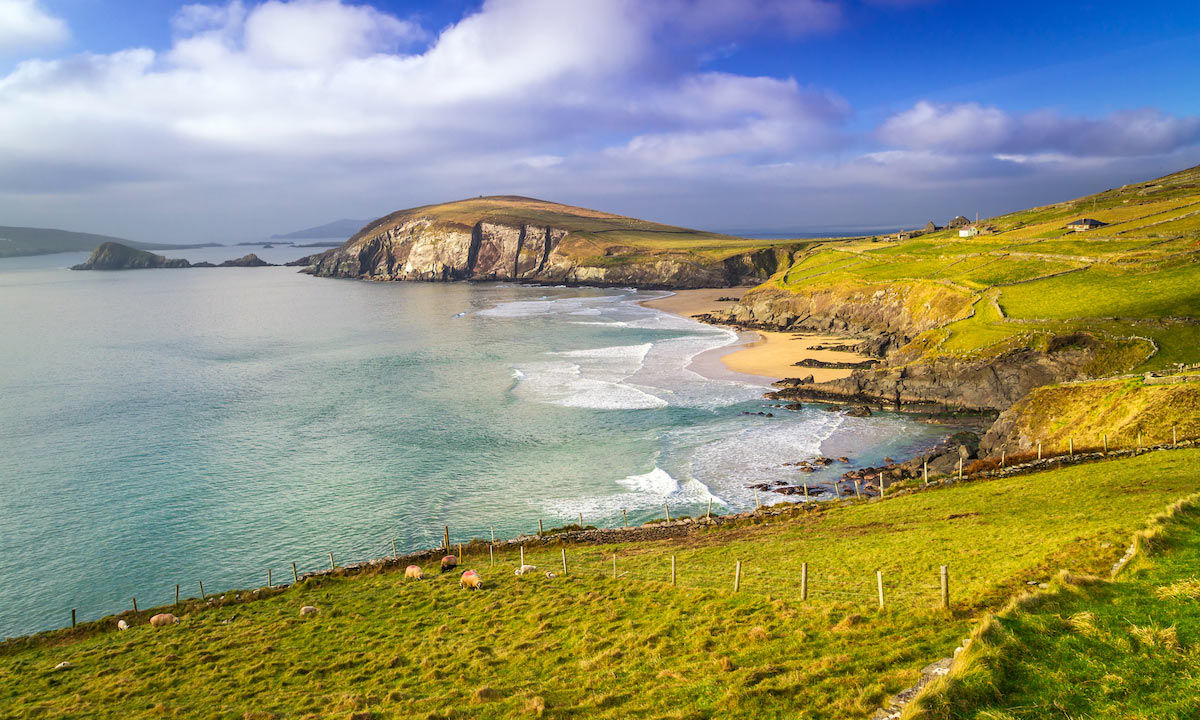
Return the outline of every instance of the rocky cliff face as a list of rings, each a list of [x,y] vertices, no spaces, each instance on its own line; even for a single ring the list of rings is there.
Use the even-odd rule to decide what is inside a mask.
[[[562,248],[569,231],[551,225],[502,223],[481,221],[467,227],[439,223],[418,216],[365,234],[338,248],[308,258],[306,272],[319,276],[398,281],[502,280],[602,285],[626,285],[650,288],[684,288],[729,286],[748,280],[760,281],[773,273],[779,263],[774,250],[748,253],[719,261],[705,261],[670,253],[648,257],[637,253],[636,249],[614,246],[593,262],[586,262]]]
[[[84,263],[73,266],[71,270],[112,270],[170,268],[187,268],[191,265],[184,259],[169,259],[163,256],[129,247],[115,242],[105,242],[98,246]]]

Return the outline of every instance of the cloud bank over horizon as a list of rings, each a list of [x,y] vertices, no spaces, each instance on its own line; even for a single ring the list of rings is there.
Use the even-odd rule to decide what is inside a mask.
[[[900,224],[1023,201],[1022,191],[1063,187],[1065,197],[1123,177],[1127,181],[1200,162],[1200,117],[1138,105],[1101,112],[1059,108],[1007,109],[978,98],[946,103],[922,97],[894,109],[861,108],[838,89],[811,82],[795,67],[740,72],[712,66],[708,59],[726,48],[783,37],[798,43],[844,31],[864,12],[906,13],[930,3],[754,0],[737,6],[715,0],[574,0],[488,0],[442,28],[430,27],[419,15],[337,0],[303,0],[184,5],[173,14],[168,43],[108,51],[51,54],[72,36],[68,22],[36,0],[0,0],[0,55],[26,54],[0,75],[0,211],[8,224],[40,224],[173,242],[236,239],[477,194],[524,194],[717,230]]]

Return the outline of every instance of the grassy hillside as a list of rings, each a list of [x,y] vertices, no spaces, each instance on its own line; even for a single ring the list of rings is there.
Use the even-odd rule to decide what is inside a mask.
[[[971,626],[1031,581],[1048,581],[1059,568],[1098,573],[1113,563],[1148,516],[1195,489],[1200,450],[1179,450],[1025,476],[971,483],[875,501],[765,515],[750,523],[696,531],[685,538],[629,545],[568,547],[569,574],[513,576],[514,552],[489,565],[486,549],[471,549],[464,564],[482,571],[484,591],[460,591],[455,575],[406,582],[398,571],[315,578],[256,602],[185,603],[180,624],[157,631],[144,623],[150,613],[126,614],[133,628],[119,633],[111,619],[0,645],[0,706],[10,718],[114,717],[325,718],[677,717],[843,718],[869,715],[891,693],[914,683],[923,664],[948,654]],[[953,610],[938,609],[937,567],[950,565]],[[562,573],[558,548],[529,551],[525,561]],[[809,562],[809,600],[799,599],[800,563]],[[887,609],[877,608],[875,569],[885,577]],[[741,593],[732,593],[734,563],[743,561]],[[670,586],[670,556],[677,559],[678,586]],[[297,610],[310,603],[320,614],[301,619]],[[617,556],[619,578],[611,578],[613,553]]]
[[[980,221],[980,236],[960,238],[957,230],[945,230],[902,241],[884,238],[816,243],[770,281],[769,286],[800,292],[835,286],[867,287],[899,283],[919,283],[951,288],[974,298],[975,311],[971,316],[931,330],[912,343],[912,354],[980,357],[1021,346],[1035,347],[1049,337],[1084,330],[1095,334],[1115,347],[1109,367],[1095,367],[1096,375],[1164,369],[1200,361],[1200,173],[1198,167],[1153,181],[1131,185],[1071,201]],[[1092,218],[1109,224],[1083,233],[1066,229],[1067,222],[1082,217]]]
[[[108,236],[52,229],[0,226],[0,258],[48,254],[64,252],[89,252],[105,242],[114,242],[142,250],[180,249],[200,247],[217,246],[217,242],[199,245],[178,245],[135,242]]]
[[[517,196],[488,196],[398,211],[374,221],[352,238],[350,242],[373,235],[378,229],[411,218],[429,218],[440,224],[468,231],[478,222],[490,222],[517,226],[526,224],[551,226],[569,231],[561,246],[575,257],[589,260],[591,264],[644,261],[658,255],[690,255],[709,260],[717,260],[737,254],[780,245],[778,241],[753,240],[665,225],[588,209]]]
[[[1200,513],[1194,503],[1182,506],[1145,536],[1142,547],[1150,552],[1136,557],[1115,582],[1097,577],[1062,575],[1051,591],[1025,597],[983,624],[947,679],[934,686],[904,714],[909,719],[986,718],[990,720],[1055,717],[1102,718],[1194,718],[1200,703],[1200,598],[1195,559],[1200,551]]]

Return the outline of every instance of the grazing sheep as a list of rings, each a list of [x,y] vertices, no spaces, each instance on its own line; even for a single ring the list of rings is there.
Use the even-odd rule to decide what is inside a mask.
[[[63,661],[56,665],[54,668],[55,671],[70,669],[73,665],[68,661]]]
[[[316,614],[320,611],[314,606],[307,605],[300,608],[299,614],[302,616],[306,616],[312,614]]]
[[[456,556],[452,555],[446,555],[441,560],[441,572],[444,573],[455,569],[458,564],[458,560]]]
[[[470,588],[478,590],[482,588],[482,581],[476,570],[466,570],[463,574],[460,580],[460,588]]]
[[[406,568],[405,575],[405,579],[416,579],[418,580],[423,579],[423,573],[420,567],[415,565],[410,565]]]
[[[124,619],[120,619],[117,624],[118,630],[124,631],[128,629],[128,624]]]
[[[161,613],[153,616],[150,620],[151,627],[162,627],[177,623],[179,618],[169,613]]]
[[[545,576],[550,579],[556,578],[556,574],[549,571],[545,573]]]
[[[522,565],[515,570],[515,575],[520,576],[537,570],[536,566],[530,565]]]

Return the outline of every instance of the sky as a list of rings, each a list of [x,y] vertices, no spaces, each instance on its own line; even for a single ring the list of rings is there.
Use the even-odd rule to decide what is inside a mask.
[[[519,194],[707,230],[752,234],[915,226],[960,214],[981,217],[1075,197],[1200,164],[1200,9],[1196,0],[1145,2],[992,2],[941,0],[507,0],[367,3],[344,0],[251,0],[198,4],[153,0],[0,0],[0,225],[54,227],[159,242],[239,242],[346,218],[370,219],[398,209],[480,195]]]

